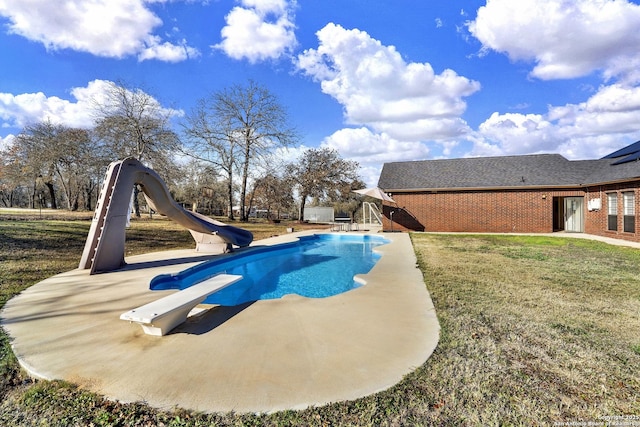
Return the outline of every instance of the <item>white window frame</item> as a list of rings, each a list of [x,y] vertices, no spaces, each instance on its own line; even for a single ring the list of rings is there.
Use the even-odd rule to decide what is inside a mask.
[[[617,231],[618,227],[617,223],[618,209],[618,194],[614,192],[615,193],[607,193],[607,210],[608,214],[607,221],[607,230],[612,231]]]
[[[634,233],[635,231],[635,215],[636,211],[635,206],[635,191],[626,191],[622,193],[623,197],[623,206],[624,226],[624,231]]]
[[[624,214],[626,216],[635,216],[635,192],[631,191],[627,192],[623,192],[623,196]]]
[[[617,208],[618,210],[617,201],[617,193],[608,193],[607,195],[607,199],[608,207],[607,205],[608,215],[617,215]]]

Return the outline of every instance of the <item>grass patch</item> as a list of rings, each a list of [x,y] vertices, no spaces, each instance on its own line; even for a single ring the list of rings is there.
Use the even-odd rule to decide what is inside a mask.
[[[598,421],[598,417],[616,414],[640,414],[639,353],[633,349],[640,326],[640,250],[616,247],[592,241],[564,238],[505,236],[438,236],[413,234],[413,243],[442,327],[442,336],[438,347],[426,366],[429,379],[434,382],[430,392],[443,404],[426,418],[434,423],[443,418],[454,424],[487,425],[524,425],[585,420]]]
[[[441,324],[441,340],[432,357],[393,388],[364,398],[300,411],[284,411],[272,414],[202,414],[179,409],[160,411],[139,403],[126,404],[110,401],[65,382],[31,381],[19,370],[6,335],[0,332],[0,425],[37,426],[260,426],[339,425],[343,426],[450,425],[541,425],[574,421],[599,421],[598,417],[640,413],[640,342],[640,251],[586,240],[543,237],[411,234],[416,254]],[[23,289],[47,277],[77,267],[90,221],[83,219],[5,218],[0,212],[0,305]],[[169,220],[136,220],[127,234],[127,255],[167,249],[194,247],[189,233]],[[286,233],[287,224],[251,223],[239,225],[253,230],[257,239]]]

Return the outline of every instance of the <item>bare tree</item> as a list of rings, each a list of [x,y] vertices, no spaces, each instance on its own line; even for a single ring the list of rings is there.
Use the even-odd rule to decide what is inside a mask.
[[[215,93],[199,102],[197,107],[187,118],[185,126],[185,134],[190,144],[189,153],[197,158],[206,160],[222,168],[228,179],[229,217],[233,220],[233,194],[234,172],[238,170],[241,178],[240,193],[240,212],[241,220],[248,220],[248,213],[245,207],[245,203],[251,168],[277,147],[293,145],[297,140],[297,132],[288,125],[287,112],[275,96],[266,88],[251,80],[246,86],[236,85]]]
[[[330,194],[330,200],[332,200],[334,208],[341,212],[348,213],[352,220],[356,220],[356,214],[358,210],[362,205],[360,196],[353,192],[354,189],[360,189],[366,187],[366,184],[359,178],[352,181],[345,181]]]
[[[94,131],[96,136],[111,153],[111,157],[118,158],[134,157],[142,162],[148,164],[161,173],[168,172],[171,168],[173,154],[180,143],[177,135],[170,127],[170,119],[175,114],[174,110],[163,108],[155,98],[138,88],[131,88],[122,83],[109,82],[109,87],[103,99],[94,103],[96,118]],[[135,208],[135,216],[140,216],[136,187]]]
[[[11,144],[6,150],[0,151],[0,200],[5,207],[25,206],[29,198],[25,198],[25,191],[24,168],[25,162],[17,152],[18,148],[16,144]]]
[[[73,129],[60,126],[57,134],[53,142],[56,147],[51,147],[55,152],[55,157],[52,161],[53,169],[58,178],[67,202],[67,209],[73,211],[78,210],[79,206],[79,201],[82,194],[82,183],[86,176],[85,173],[86,164],[91,157],[92,151],[90,145],[91,141],[88,131],[81,129]]]
[[[151,161],[158,156],[162,157],[166,156],[168,151],[175,149],[178,142],[177,136],[170,128],[170,119],[175,114],[174,110],[163,108],[154,97],[138,88],[132,88],[121,82],[109,82],[107,91],[101,101],[94,100],[94,105],[96,117],[95,124],[96,135],[109,145],[114,154],[124,157],[134,157],[142,162]]]
[[[15,139],[13,147],[9,152],[14,157],[10,160],[14,164],[22,164],[23,173],[30,178],[33,185],[30,206],[34,208],[36,198],[44,205],[42,187],[46,187],[50,200],[50,206],[55,209],[58,205],[57,201],[58,195],[56,188],[64,190],[61,193],[68,210],[78,210],[80,199],[84,197],[90,181],[96,181],[95,172],[97,163],[104,166],[105,162],[87,130],[71,128],[58,124],[54,124],[48,121],[27,125]]]
[[[218,172],[211,164],[205,164],[202,162],[194,159],[184,164],[181,168],[181,177],[177,180],[177,184],[174,199],[189,203],[193,209],[206,214],[218,214],[224,210],[225,204],[224,189],[225,185],[224,180],[220,180]]]
[[[233,183],[234,173],[237,168],[237,152],[239,148],[236,139],[222,129],[218,128],[217,118],[211,106],[211,100],[200,99],[191,113],[187,115],[186,120],[183,126],[187,146],[186,154],[198,160],[206,162],[220,170],[226,181],[227,209],[227,215],[229,219],[234,220],[233,207],[234,203],[233,192]]]
[[[16,137],[14,141],[15,148],[12,152],[18,162],[22,162],[24,175],[31,181],[32,189],[29,207],[34,208],[37,195],[43,196],[39,191],[39,187],[45,186],[49,195],[51,208],[57,209],[57,200],[55,186],[55,165],[58,155],[58,134],[62,132],[63,127],[52,123],[48,120],[40,123],[27,125]]]
[[[280,213],[284,210],[288,210],[293,206],[294,202],[291,185],[287,180],[272,173],[266,173],[264,176],[254,181],[254,187],[250,199],[249,208],[254,205],[266,209],[267,213],[267,218],[272,219],[280,219]],[[272,213],[275,209],[275,218],[272,218]]]
[[[83,209],[89,211],[93,210],[93,204],[97,199],[97,192],[103,178],[105,169],[112,160],[105,152],[104,147],[98,143],[98,141],[90,135],[89,145],[82,152],[82,177],[80,185],[81,195],[81,200]]]
[[[342,159],[336,150],[329,148],[312,148],[305,151],[297,162],[287,165],[287,176],[297,189],[299,200],[299,220],[304,222],[304,208],[309,197],[336,199],[338,195],[346,193],[360,185],[358,174],[359,165],[357,162]]]

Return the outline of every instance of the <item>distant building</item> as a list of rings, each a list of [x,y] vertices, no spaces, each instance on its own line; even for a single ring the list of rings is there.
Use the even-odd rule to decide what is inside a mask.
[[[304,207],[304,217],[305,221],[312,223],[330,223],[334,221],[334,208],[330,207]]]
[[[572,161],[558,154],[549,154],[384,163],[378,186],[393,197],[395,204],[386,202],[383,208],[383,229],[447,232],[483,232],[546,233],[557,231],[585,233],[640,242],[640,227],[635,217],[639,211],[640,195],[640,140],[601,159]]]

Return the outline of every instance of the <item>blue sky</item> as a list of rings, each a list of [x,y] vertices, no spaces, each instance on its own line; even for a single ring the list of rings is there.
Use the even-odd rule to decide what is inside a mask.
[[[286,155],[292,157],[304,147],[332,146],[345,158],[359,161],[366,184],[375,185],[383,162],[475,156],[559,153],[570,159],[599,158],[640,138],[640,0],[500,0],[453,2],[449,0],[297,0],[91,0],[30,0],[0,0],[0,146],[8,145],[25,124],[47,119],[72,126],[91,126],[91,99],[99,98],[108,81],[124,81],[149,93],[164,107],[174,110],[175,123],[207,94],[252,79],[270,89],[289,112],[291,122],[301,133],[300,147]]]

